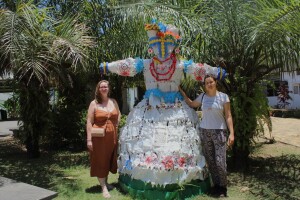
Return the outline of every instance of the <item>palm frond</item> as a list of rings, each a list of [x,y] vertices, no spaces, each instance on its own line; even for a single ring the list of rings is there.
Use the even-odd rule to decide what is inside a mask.
[[[85,24],[78,24],[78,19],[73,17],[69,17],[58,22],[54,25],[55,35],[53,35],[53,41],[52,52],[56,52],[59,56],[62,62],[66,62],[71,64],[71,67],[74,67],[75,71],[78,66],[87,67],[87,63],[89,58],[87,54],[89,48],[95,47],[94,37],[89,36],[89,30]]]
[[[0,55],[11,64],[5,66],[10,68],[0,67],[1,71],[6,70],[13,71],[18,79],[27,82],[28,85],[31,80],[37,80],[42,84],[46,84],[49,82],[50,74],[58,73],[62,66],[66,64],[71,66],[75,71],[78,66],[82,69],[87,66],[87,62],[89,58],[88,49],[94,46],[93,39],[89,35],[89,31],[84,24],[78,24],[78,17],[68,17],[57,22],[49,16],[46,8],[42,9],[38,8],[32,4],[28,4],[21,3],[17,5],[16,12],[5,10],[1,10],[0,15],[0,44],[1,48]]]

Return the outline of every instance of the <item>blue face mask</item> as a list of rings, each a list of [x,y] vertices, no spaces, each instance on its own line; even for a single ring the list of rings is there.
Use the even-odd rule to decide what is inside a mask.
[[[149,45],[152,49],[153,47],[154,53],[155,55],[162,59],[165,59],[169,57],[173,51],[175,47],[175,40],[171,38],[159,37],[156,36],[149,39]]]

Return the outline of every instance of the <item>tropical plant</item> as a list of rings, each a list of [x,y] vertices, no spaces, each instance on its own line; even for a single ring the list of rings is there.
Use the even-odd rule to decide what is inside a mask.
[[[3,106],[7,112],[7,114],[8,114],[10,118],[15,119],[19,117],[20,109],[19,101],[19,97],[15,92],[12,96],[5,101],[3,102]]]
[[[250,1],[236,0],[232,1],[214,0],[208,4],[204,1],[195,6],[194,13],[202,17],[204,25],[200,32],[196,37],[195,48],[199,50],[197,54],[200,58],[224,67],[228,73],[228,78],[225,84],[226,92],[231,96],[235,133],[236,137],[233,152],[234,157],[238,163],[246,164],[252,145],[256,136],[262,132],[264,123],[270,124],[267,100],[264,94],[264,77],[271,72],[277,69],[288,69],[296,68],[299,64],[299,44],[300,16],[299,11],[300,5],[300,1],[260,1],[262,0]]]
[[[236,141],[232,151],[237,162],[246,165],[255,137],[263,131],[263,126],[266,122],[270,128],[271,122],[269,116],[267,100],[264,94],[265,76],[276,70],[290,70],[299,66],[299,56],[300,4],[299,0],[272,0],[268,1],[258,0],[251,1],[237,0],[189,1],[189,4],[179,0],[177,1],[134,1],[118,2],[108,9],[114,16],[118,16],[116,20],[129,21],[138,25],[137,20],[148,20],[152,17],[162,20],[166,23],[171,23],[180,27],[185,39],[182,42],[182,53],[187,58],[193,58],[197,61],[206,62],[214,66],[218,65],[226,69],[228,74],[228,79],[221,83],[225,90],[231,97],[233,115],[235,127]]]
[[[282,85],[281,83],[278,89],[278,93],[277,91],[278,97],[277,95],[278,102],[277,106],[280,108],[284,108],[284,109],[290,104],[289,100],[292,100],[291,96],[288,94],[292,92],[288,90],[288,86],[287,85],[282,83]]]
[[[75,71],[79,71],[87,68],[88,58],[89,58],[88,49],[94,45],[92,38],[88,36],[88,30],[84,24],[77,23],[77,17],[66,17],[58,21],[52,19],[48,8],[39,8],[30,3],[20,3],[16,5],[16,12],[5,9],[0,11],[0,56],[2,61],[0,64],[0,74],[7,72],[12,72],[17,83],[17,87],[20,95],[20,117],[23,124],[21,128],[29,157],[39,157],[39,140],[41,135],[46,133],[48,126],[49,96],[48,92],[49,87],[62,83],[69,85],[73,82],[69,75]]]

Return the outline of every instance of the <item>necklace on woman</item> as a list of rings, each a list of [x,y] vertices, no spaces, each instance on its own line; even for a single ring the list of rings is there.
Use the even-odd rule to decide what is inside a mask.
[[[157,81],[169,81],[172,77],[175,71],[176,67],[176,61],[177,63],[176,57],[174,54],[170,54],[172,55],[167,59],[163,61],[158,60],[155,56],[150,64],[150,71],[152,75],[155,79]],[[169,61],[170,59],[171,61],[171,62]]]

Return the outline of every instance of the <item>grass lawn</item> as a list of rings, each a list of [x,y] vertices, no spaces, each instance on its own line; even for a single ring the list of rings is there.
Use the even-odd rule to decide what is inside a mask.
[[[10,137],[0,138],[0,176],[2,176],[58,192],[58,197],[54,200],[87,200],[102,199],[101,191],[97,179],[89,177],[89,164],[87,152],[71,152],[67,151],[55,152],[42,152],[41,158],[32,160],[26,159],[26,153],[23,148],[19,145]],[[229,165],[228,170],[229,171],[228,178],[229,183],[228,192],[229,197],[226,199],[239,200],[253,200],[272,199],[280,200],[291,199],[300,200],[300,148],[280,143],[269,144],[265,144],[263,140],[257,143],[257,147],[251,156],[248,172],[243,174],[240,170],[233,170]],[[133,199],[129,196],[118,191],[118,175],[114,175],[110,174],[108,181],[117,187],[111,193],[112,199],[120,200]],[[216,198],[206,195],[192,197],[191,200],[209,200]]]

